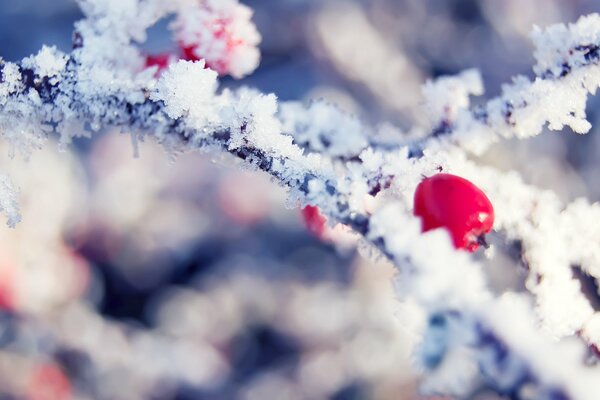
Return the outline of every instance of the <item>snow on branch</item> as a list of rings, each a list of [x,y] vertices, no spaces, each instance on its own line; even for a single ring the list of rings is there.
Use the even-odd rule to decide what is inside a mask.
[[[486,389],[518,398],[526,396],[543,399],[593,399],[599,372],[583,365],[581,346],[553,342],[532,325],[531,306],[515,294],[497,298],[489,291],[481,265],[465,252],[455,250],[443,229],[422,234],[419,220],[412,216],[412,195],[421,178],[441,169],[459,172],[483,186],[498,209],[498,227],[511,239],[521,241],[532,274],[527,287],[536,295],[540,319],[557,337],[579,333],[594,344],[598,342],[597,318],[570,273],[573,263],[597,279],[599,255],[588,248],[596,246],[598,235],[587,219],[598,207],[580,201],[564,209],[552,195],[529,187],[513,176],[480,169],[466,161],[465,150],[479,153],[501,138],[534,136],[546,125],[553,130],[567,126],[582,134],[591,128],[585,117],[585,99],[600,85],[600,15],[590,15],[575,24],[534,31],[536,53],[535,80],[519,77],[503,88],[503,94],[481,107],[469,108],[469,96],[483,94],[483,84],[474,70],[426,84],[425,91],[431,124],[415,131],[416,140],[384,144],[356,119],[326,104],[315,103],[308,107],[293,103],[278,104],[276,97],[249,89],[219,90],[218,75],[228,73],[239,78],[257,67],[259,34],[250,22],[251,11],[234,0],[79,0],[86,18],[76,24],[73,51],[68,55],[48,46],[19,63],[0,62],[0,132],[16,151],[26,154],[43,143],[48,134],[59,133],[63,143],[106,127],[118,127],[131,132],[134,141],[150,135],[174,153],[191,150],[222,151],[242,160],[247,167],[264,171],[289,190],[292,205],[317,205],[329,219],[352,227],[396,265],[401,273],[397,291],[404,300],[415,303],[426,321],[420,355],[426,374],[424,388],[431,392],[465,396]],[[160,19],[175,12],[174,36],[198,61],[180,61],[169,66],[156,79],[157,67],[145,67],[145,57],[137,47],[148,28]],[[574,230],[582,231],[589,246],[575,244],[567,236]],[[15,209],[11,199],[3,209]]]
[[[544,30],[536,28],[532,34],[536,49],[535,79],[531,80],[524,76],[516,76],[511,84],[502,85],[502,95],[488,101],[485,105],[469,108],[469,96],[483,94],[483,85],[478,71],[470,70],[453,77],[443,77],[435,81],[430,81],[424,86],[425,106],[431,125],[416,130],[421,139],[404,144],[409,146],[412,155],[420,157],[424,149],[429,149],[441,146],[458,146],[470,152],[481,154],[493,144],[501,139],[516,137],[521,139],[538,135],[546,125],[551,130],[559,130],[566,126],[578,133],[586,133],[592,127],[586,119],[585,106],[588,93],[594,95],[600,83],[600,28],[600,15],[594,14],[582,18],[575,24],[554,26]],[[372,143],[363,139],[364,147],[357,147],[352,154],[344,154],[349,159],[356,157]],[[398,150],[394,145],[392,151]]]
[[[600,203],[590,204],[586,199],[579,199],[567,205],[563,204],[555,193],[526,185],[516,173],[505,174],[491,168],[483,168],[456,156],[452,171],[471,178],[484,188],[496,205],[497,218],[496,229],[503,232],[508,240],[518,241],[521,248],[521,255],[528,270],[527,288],[536,296],[537,309],[546,328],[559,337],[580,334],[596,347],[600,346],[600,333],[598,322],[600,315],[586,296],[578,276],[582,273],[586,279],[598,281],[600,256],[596,243],[600,240],[600,231],[596,222],[600,212]]]

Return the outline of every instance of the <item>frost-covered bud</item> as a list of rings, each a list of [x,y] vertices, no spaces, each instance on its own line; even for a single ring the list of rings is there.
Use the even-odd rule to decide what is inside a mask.
[[[251,21],[252,10],[235,0],[194,0],[181,11],[174,23],[175,35],[187,60],[205,60],[206,66],[216,71],[221,75],[231,75],[237,79],[253,72],[258,66],[260,59],[260,54],[257,47],[261,39],[260,35]]]

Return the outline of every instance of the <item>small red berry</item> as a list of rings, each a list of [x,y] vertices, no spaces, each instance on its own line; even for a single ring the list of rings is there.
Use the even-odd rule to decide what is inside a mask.
[[[207,48],[201,43],[197,43],[187,44],[181,41],[179,45],[185,59],[189,61],[196,61],[204,59],[206,67],[214,70],[220,75],[225,75],[231,72],[231,62],[239,48],[247,45],[245,41],[239,36],[232,27],[236,20],[229,18],[216,18],[206,24],[206,29],[211,32],[211,35],[218,44],[214,44]],[[209,57],[203,54],[205,52],[209,53]]]
[[[168,67],[173,57],[170,53],[160,53],[162,54],[150,55],[146,55],[145,66],[146,68],[156,66],[157,68],[157,75],[161,75],[159,74]]]
[[[224,59],[220,59],[212,60],[204,59],[205,62],[205,68],[209,68],[215,71],[222,76],[228,74],[228,62]],[[195,61],[204,60],[200,57],[196,54],[197,45],[186,46],[182,44],[180,46],[184,59],[188,61]]]
[[[442,227],[446,228],[450,232],[455,248],[464,249],[471,252],[477,249],[481,243],[485,243],[483,239],[485,234],[491,231],[494,221],[494,210],[490,201],[484,193],[471,182],[461,177],[445,173],[440,173],[423,180],[417,187],[414,197],[414,215],[421,218],[423,232]]]
[[[68,400],[72,398],[72,391],[71,384],[68,378],[56,364],[44,364],[35,369],[27,384],[25,396],[28,400]]]
[[[13,269],[8,266],[10,264],[0,265],[0,310],[13,311],[16,309],[17,304],[16,299],[15,274]]]
[[[319,208],[315,206],[308,205],[302,209],[302,215],[306,226],[311,233],[317,237],[321,238],[325,231],[327,218],[321,214]]]
[[[15,296],[14,289],[11,284],[11,283],[6,281],[0,280],[0,310],[15,310]]]

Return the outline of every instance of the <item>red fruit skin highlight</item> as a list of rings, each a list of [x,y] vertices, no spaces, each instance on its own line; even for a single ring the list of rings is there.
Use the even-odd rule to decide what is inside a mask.
[[[464,249],[470,252],[475,251],[480,246],[483,235],[491,231],[494,221],[494,209],[490,200],[479,188],[469,181],[461,177],[445,173],[439,173],[423,180],[417,187],[414,197],[414,215],[421,218],[423,232],[443,227],[448,230],[451,235],[454,245],[458,249]]]

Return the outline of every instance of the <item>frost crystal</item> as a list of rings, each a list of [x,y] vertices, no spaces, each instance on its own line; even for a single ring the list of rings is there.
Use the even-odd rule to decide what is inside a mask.
[[[33,70],[40,76],[51,78],[55,78],[66,68],[67,56],[61,53],[54,47],[43,46],[39,53],[31,57],[25,58],[22,63],[23,67]],[[56,83],[56,79],[50,79],[50,83]]]
[[[162,100],[165,104],[165,109],[170,118],[177,119],[183,117],[189,117],[199,126],[212,125],[216,122],[214,118],[218,118],[213,107],[215,102],[215,94],[217,86],[217,73],[211,70],[205,69],[204,61],[193,62],[182,61],[173,65],[163,74],[151,96],[151,100]]]
[[[359,120],[345,114],[334,106],[320,102],[314,102],[307,109],[301,103],[285,103],[281,105],[280,117],[284,123],[283,131],[293,133],[297,143],[301,146],[305,146],[317,152],[323,152],[335,157],[351,157],[358,153],[368,145],[365,133],[365,128]]]

